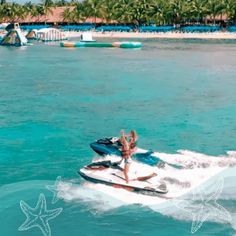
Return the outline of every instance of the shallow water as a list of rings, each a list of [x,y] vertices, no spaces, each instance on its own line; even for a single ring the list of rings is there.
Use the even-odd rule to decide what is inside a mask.
[[[192,216],[181,211],[177,215],[171,212],[167,214],[144,205],[131,204],[86,186],[82,186],[82,181],[76,174],[77,169],[88,163],[96,156],[89,147],[89,143],[97,138],[118,135],[120,129],[136,129],[139,135],[139,146],[157,151],[174,159],[178,150],[192,150],[195,154],[185,152],[185,157],[206,157],[209,162],[218,157],[229,158],[226,152],[230,150],[236,151],[236,92],[236,47],[234,41],[220,41],[144,40],[142,50],[129,50],[102,48],[89,48],[73,49],[61,48],[56,45],[48,45],[37,43],[30,47],[18,48],[0,47],[0,205],[0,219],[1,235],[44,235],[37,227],[24,231],[18,231],[18,227],[24,222],[25,216],[22,212],[19,204],[21,199],[33,207],[35,207],[40,193],[45,194],[49,209],[62,207],[63,211],[58,217],[50,221],[52,235],[127,235],[191,235]],[[231,222],[224,222],[220,220],[209,220],[197,231],[195,235],[234,235],[236,227],[235,195],[230,195],[233,191],[235,176],[231,168],[231,174],[226,174],[225,187],[219,201],[229,211],[233,218]],[[68,183],[73,183],[74,189],[55,204],[51,204],[52,194],[44,185],[53,184],[58,175]]]

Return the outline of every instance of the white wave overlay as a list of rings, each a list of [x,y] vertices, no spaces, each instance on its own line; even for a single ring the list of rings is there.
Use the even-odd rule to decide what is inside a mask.
[[[203,154],[186,150],[181,150],[174,154],[160,153],[156,152],[154,155],[163,160],[173,164],[181,164],[185,167],[182,169],[178,169],[168,166],[162,169],[133,161],[130,172],[137,170],[151,171],[157,173],[159,179],[166,182],[169,192],[159,197],[155,196],[148,196],[127,191],[122,189],[118,189],[103,185],[90,183],[85,181],[83,185],[78,185],[64,182],[58,186],[60,197],[66,201],[82,201],[90,204],[91,207],[101,211],[105,211],[126,205],[137,204],[151,208],[151,209],[164,215],[172,217],[179,220],[192,221],[192,233],[196,232],[205,221],[218,222],[216,223],[230,224],[232,228],[236,230],[236,207],[230,209],[219,203],[223,200],[231,200],[236,201],[236,151],[228,151],[226,156],[210,156]],[[117,157],[109,156],[104,159],[117,160]]]

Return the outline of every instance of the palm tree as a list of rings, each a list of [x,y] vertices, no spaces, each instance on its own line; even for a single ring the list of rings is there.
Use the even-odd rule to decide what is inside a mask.
[[[212,19],[213,17],[213,24],[215,24],[216,20],[216,16],[220,15],[223,11],[223,4],[221,0],[208,0],[207,5],[208,13],[211,17]]]
[[[83,21],[88,17],[86,12],[85,7],[83,3],[78,2],[76,5],[76,6],[72,12],[71,19],[73,19],[78,22]]]
[[[54,5],[57,6],[67,6],[70,4],[65,0],[59,0],[55,2]]]
[[[131,9],[132,23],[137,24],[135,25],[140,25],[146,23],[150,20],[150,15],[152,6],[150,3],[152,2],[148,0],[132,0],[130,4]]]
[[[72,8],[68,7],[64,10],[63,15],[63,20],[69,22],[77,21],[75,20],[77,19],[76,14],[77,13],[76,9],[72,10],[70,9]]]
[[[168,7],[169,7],[166,1],[167,0],[155,0],[157,1],[153,1],[152,6],[150,10],[150,20],[155,22],[156,24],[160,24],[164,25],[168,23],[169,23]]]
[[[54,5],[54,4],[53,0],[44,0],[43,3],[44,6],[47,7],[53,7]]]
[[[4,7],[1,3],[0,5],[0,21],[2,21],[4,17],[3,12],[3,7]]]
[[[186,5],[185,12],[185,16],[187,20],[196,20],[198,22],[202,22],[204,17],[207,15],[207,9],[206,5],[208,0],[188,0]]]
[[[170,0],[168,10],[167,9],[169,17],[170,15],[171,21],[172,23],[177,24],[181,23],[183,20],[186,14],[186,1],[182,0]]]
[[[10,4],[8,3],[7,3],[3,5],[2,13],[5,19],[11,22],[15,22],[18,14],[19,9],[19,5],[15,3]]]
[[[24,7],[24,5],[18,5],[16,8],[16,21],[18,21],[24,19],[28,16],[29,12],[27,8]]]
[[[132,1],[128,0],[118,0],[114,6],[114,19],[119,23],[130,23],[132,20],[132,11],[130,2]]]
[[[35,14],[38,18],[37,22],[38,21],[39,22],[40,21],[40,17],[41,17],[47,14],[47,12],[46,8],[43,4],[39,4],[37,5],[36,6],[36,10]]]
[[[224,0],[223,3],[222,14],[224,14],[228,17],[227,18],[234,21],[235,24],[236,22],[236,0]]]
[[[101,18],[106,20],[106,23],[109,23],[116,18],[116,5],[117,1],[113,0],[102,0],[102,3],[101,3],[103,6],[100,12],[100,14]]]
[[[102,1],[100,0],[86,0],[83,2],[82,3],[84,7],[83,10],[84,8],[84,14],[86,18],[92,17],[94,18],[94,22],[96,25],[97,19],[97,18],[101,17],[101,12],[102,14],[103,8]]]
[[[40,13],[39,13],[38,9],[39,10],[37,5],[33,4],[29,6],[29,15],[33,18],[39,17],[37,18],[39,18]]]
[[[78,2],[77,0],[71,0],[70,3],[67,3],[71,6],[76,6]]]
[[[74,6],[74,9],[68,8],[64,10],[63,17],[71,22],[85,20],[86,18],[93,17],[96,24],[98,18],[104,19],[107,22],[115,21],[118,23],[132,23],[137,25],[146,24],[152,21],[156,22],[158,24],[173,24],[185,22],[189,20],[197,20],[197,22],[201,22],[208,16],[210,16],[215,24],[216,16],[225,14],[227,18],[236,21],[236,0],[85,0],[82,2],[75,2],[78,0],[70,0],[70,3],[65,0],[43,0],[43,4],[33,4],[29,2],[22,5],[14,3],[6,3],[6,0],[0,0],[0,19],[3,20],[15,21],[18,19],[22,19],[29,15],[33,17],[38,17],[52,13],[52,7],[57,6]]]

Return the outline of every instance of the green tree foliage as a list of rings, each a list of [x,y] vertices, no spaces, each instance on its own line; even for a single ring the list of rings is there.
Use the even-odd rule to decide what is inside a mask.
[[[20,19],[24,19],[27,16],[39,17],[52,12],[53,7],[62,6],[66,6],[63,16],[64,20],[70,22],[80,22],[91,17],[94,19],[94,23],[96,23],[98,18],[103,19],[105,22],[130,23],[137,25],[148,24],[153,23],[161,25],[166,24],[179,24],[191,21],[199,22],[203,22],[210,18],[214,24],[216,20],[216,17],[225,16],[232,21],[236,21],[236,0],[85,0],[81,1],[73,0],[44,0],[39,4],[35,4],[28,2],[23,5],[15,3],[9,3],[4,0],[0,0],[0,21],[3,21],[7,19],[11,21],[16,21]]]

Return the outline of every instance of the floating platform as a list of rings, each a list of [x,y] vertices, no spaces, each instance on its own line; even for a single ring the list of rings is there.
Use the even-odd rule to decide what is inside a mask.
[[[38,40],[44,42],[50,42],[66,40],[68,39],[66,35],[61,31],[57,29],[53,28],[46,28],[38,30],[35,29],[31,30],[26,36],[27,39],[34,40]]]
[[[17,28],[10,29],[6,35],[1,39],[0,40],[0,45],[7,46],[24,46],[28,45],[28,42],[26,38],[21,31],[19,27],[15,27]]]
[[[138,42],[115,42],[111,43],[101,42],[67,42],[61,42],[60,45],[62,47],[98,47],[100,48],[105,47],[109,47],[126,48],[140,48],[142,47],[142,43]]]

